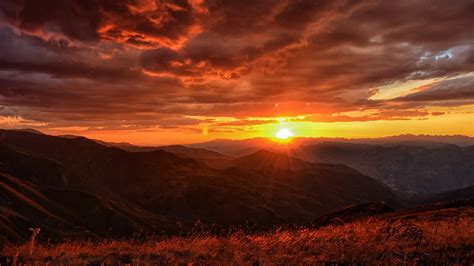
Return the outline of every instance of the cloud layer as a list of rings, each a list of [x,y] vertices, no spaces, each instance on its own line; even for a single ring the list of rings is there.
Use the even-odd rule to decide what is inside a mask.
[[[472,33],[474,2],[467,0],[453,2],[424,0],[416,1],[331,1],[297,0],[293,1],[199,0],[160,1],[148,0],[78,0],[62,1],[6,0],[0,2],[0,114],[7,121],[27,121],[48,127],[65,127],[76,126],[104,129],[190,128],[203,123],[219,127],[270,123],[268,119],[248,119],[282,116],[305,116],[307,121],[321,122],[407,119],[444,114],[425,110],[431,106],[461,106],[474,104],[474,38]],[[391,84],[409,82],[415,80],[431,81],[426,85],[403,92],[390,99],[375,99],[375,95]],[[217,116],[230,118],[227,122],[218,121]]]

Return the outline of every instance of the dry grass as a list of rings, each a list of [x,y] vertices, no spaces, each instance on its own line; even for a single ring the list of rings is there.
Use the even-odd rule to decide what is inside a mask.
[[[371,219],[344,225],[312,229],[284,230],[252,235],[237,232],[225,237],[206,235],[148,240],[144,242],[124,241],[103,241],[99,242],[77,241],[54,244],[38,244],[31,252],[29,243],[5,246],[1,252],[10,264],[99,264],[116,265],[120,264],[143,265],[170,264],[239,265],[308,265],[327,262],[342,263],[358,262],[356,263],[412,264],[416,262],[462,264],[474,264],[474,229],[472,217],[459,217],[451,220],[412,221],[406,220],[391,221]]]

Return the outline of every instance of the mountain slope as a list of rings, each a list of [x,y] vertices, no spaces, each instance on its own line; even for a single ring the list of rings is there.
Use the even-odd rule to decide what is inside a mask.
[[[335,205],[348,206],[344,202],[354,201],[358,204],[372,201],[376,201],[375,198],[382,198],[392,206],[399,207],[400,203],[397,197],[388,188],[372,178],[362,175],[353,169],[343,165],[327,164],[316,164],[310,163],[284,155],[261,150],[251,155],[235,159],[230,165],[228,165],[225,171],[232,173],[240,173],[249,176],[253,181],[253,185],[262,185],[267,186],[274,183],[281,185],[285,188],[285,191],[281,191],[279,195],[285,195],[289,191],[297,191],[299,195],[292,195],[288,198],[294,197],[301,203],[295,203],[295,208],[303,202],[312,206],[311,208],[328,211],[333,210]],[[252,177],[257,174],[259,177]]]
[[[172,145],[168,146],[164,146],[158,147],[160,150],[163,150],[180,156],[185,157],[197,159],[208,159],[212,160],[225,159],[231,159],[232,157],[220,154],[220,153],[200,148],[190,148],[180,145]]]
[[[280,154],[264,150],[260,150],[250,155],[244,156],[228,162],[225,168],[232,167],[251,170],[269,170],[272,172],[284,170],[300,170],[310,168],[314,166],[312,164],[301,160]]]
[[[460,147],[453,145],[446,145],[431,147],[427,147],[408,145],[384,145],[337,143],[322,143],[301,148],[294,156],[315,163],[338,163],[347,165],[386,184],[397,192],[409,196],[425,196],[469,186],[474,184],[474,150],[470,147]]]
[[[316,228],[311,226],[283,228],[263,232],[239,231],[224,235],[211,235],[207,232],[190,236],[176,236],[168,238],[123,239],[105,239],[97,241],[80,240],[55,243],[39,243],[35,252],[31,253],[30,244],[7,244],[0,248],[1,257],[0,262],[6,265],[17,263],[22,264],[41,265],[50,263],[56,265],[95,265],[100,264],[115,265],[132,264],[157,265],[186,265],[191,261],[201,265],[325,265],[329,264],[348,265],[358,264],[365,265],[403,265],[407,264],[436,265],[471,265],[474,260],[474,228],[471,221],[474,216],[474,204],[472,203],[439,205],[400,211],[391,211],[389,207],[379,203],[356,206],[329,214],[315,221]]]
[[[1,143],[0,144],[0,172],[9,173],[16,176],[20,176],[25,180],[35,183],[39,183],[43,185],[52,186],[60,188],[66,188],[69,184],[70,180],[73,180],[67,170],[58,163],[52,160],[46,159],[42,157],[34,155],[15,147]]]
[[[423,200],[422,199],[422,204],[427,204],[441,202],[445,202],[463,200],[467,200],[474,201],[474,186],[470,186],[468,187],[456,190],[446,192],[431,196]]]
[[[161,150],[150,152],[128,152],[117,148],[105,147],[85,138],[70,139],[29,133],[0,130],[0,144],[9,149],[2,159],[5,166],[1,170],[12,176],[18,173],[17,179],[33,184],[49,201],[37,203],[45,207],[57,202],[72,214],[67,217],[82,214],[87,218],[81,222],[65,219],[75,227],[94,228],[94,217],[122,217],[130,230],[134,230],[140,226],[152,230],[169,230],[176,221],[188,226],[199,220],[205,223],[223,226],[253,224],[263,227],[279,224],[294,223],[304,223],[334,209],[374,201],[384,201],[391,205],[397,205],[398,199],[389,189],[375,180],[345,166],[311,164],[282,155],[263,152],[237,161],[238,165],[224,169],[214,169],[203,163],[190,158],[184,158]],[[104,206],[97,209],[97,213],[89,213],[83,207],[83,201],[88,206]],[[23,172],[14,167],[15,158],[23,158],[21,168],[30,170]],[[28,221],[37,222],[36,226],[42,226],[44,220],[32,218]],[[42,176],[49,178],[55,182],[43,182]],[[65,175],[67,184],[59,182]],[[12,211],[15,205],[9,205]],[[262,159],[267,163],[261,165]]]
[[[84,236],[113,236],[130,236],[134,232],[152,229],[155,224],[165,228],[167,220],[143,211],[120,204],[83,192],[41,187],[4,173],[0,173],[0,229],[5,235],[3,240],[16,240],[25,238],[29,235],[28,228],[41,228],[42,234],[48,237],[59,237],[79,235]]]
[[[151,146],[138,146],[127,143],[121,142],[122,143],[107,142],[99,140],[94,139],[93,141],[103,146],[107,147],[118,148],[130,152],[144,152],[165,151],[176,155],[183,158],[190,158],[195,159],[208,165],[224,163],[232,158],[232,157],[218,153],[218,152],[208,150],[201,148],[192,148],[181,145],[173,145],[153,147]],[[81,136],[71,135],[61,135],[60,137],[68,139],[75,139],[82,138]]]

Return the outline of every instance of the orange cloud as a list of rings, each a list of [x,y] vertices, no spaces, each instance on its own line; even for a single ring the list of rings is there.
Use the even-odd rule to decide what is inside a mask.
[[[271,0],[253,1],[227,0],[154,1],[140,0],[112,1],[6,0],[1,2],[0,51],[0,117],[21,117],[27,121],[45,123],[51,127],[84,127],[99,130],[165,130],[177,129],[202,135],[201,121],[190,121],[184,118],[197,116],[209,118],[209,137],[215,132],[240,132],[262,126],[270,126],[276,117],[304,117],[304,121],[296,118],[295,123],[343,123],[381,121],[408,121],[420,119],[441,119],[473,104],[473,38],[465,26],[471,24],[470,1],[452,3],[423,1],[405,1],[357,2],[341,0],[331,1],[283,1]],[[373,97],[382,88],[412,80],[436,82],[397,94],[390,99]],[[212,121],[217,117],[230,117],[229,121]],[[427,12],[427,5],[434,7]]]

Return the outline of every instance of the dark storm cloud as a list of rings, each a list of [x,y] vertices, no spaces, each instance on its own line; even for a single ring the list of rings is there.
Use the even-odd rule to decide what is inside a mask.
[[[186,1],[127,0],[123,1],[107,0],[71,0],[67,1],[57,0],[36,1],[32,0],[5,0],[0,3],[0,18],[5,21],[23,31],[43,35],[54,33],[62,34],[73,41],[94,42],[105,39],[121,42],[140,42],[140,44],[153,43],[154,45],[165,42],[172,44],[180,38],[188,34],[195,21],[193,7]]]
[[[68,84],[56,84],[52,82],[39,88],[33,83],[0,79],[0,81],[4,86],[0,93],[0,105],[11,106],[0,111],[0,116],[13,117],[20,117],[28,121],[37,121],[48,122],[47,127],[63,127],[78,126],[96,128],[103,130],[109,130],[120,129],[133,130],[147,128],[169,128],[183,126],[196,125],[201,121],[185,117],[172,111],[173,103],[160,98],[154,99],[149,98],[150,93],[138,90],[134,92],[127,90],[126,86],[120,87],[110,87],[102,84],[68,80]],[[127,102],[114,100],[114,98],[127,98],[135,104],[128,104]],[[38,77],[45,80],[48,78],[42,76]],[[107,89],[113,91],[108,93]],[[171,93],[167,95],[171,98]]]
[[[188,41],[180,52],[173,51],[185,67],[177,66],[165,70],[180,75],[188,74],[205,76],[214,75],[224,78],[237,78],[251,70],[251,63],[266,56],[274,56],[273,53],[293,45],[298,45],[302,40],[305,29],[307,25],[322,18],[321,13],[334,11],[336,1],[286,1],[269,1],[205,1],[204,5],[210,15],[201,17],[202,32]],[[150,63],[143,66],[151,71]],[[155,60],[157,64],[164,64],[162,60]],[[144,53],[142,57],[148,57],[148,53]],[[162,52],[159,48],[156,53]],[[154,60],[145,60],[149,63]]]
[[[321,92],[341,93],[337,91],[367,90],[373,87],[407,79],[423,79],[447,76],[474,71],[473,59],[473,36],[468,26],[474,22],[471,15],[473,6],[472,2],[462,1],[452,5],[446,2],[408,1],[370,1],[352,5],[348,12],[336,14],[328,13],[326,18],[330,23],[317,27],[315,31],[308,33],[306,45],[296,51],[294,55],[289,57],[287,67],[281,69],[276,78],[264,80],[259,78],[256,82],[263,87],[276,87],[285,83],[284,87],[307,88],[305,97],[313,94],[316,99]]]
[[[73,120],[77,123],[96,126],[105,121],[119,128],[125,115],[136,128],[156,125],[167,116],[177,117],[170,125],[163,121],[161,126],[189,125],[186,115],[248,117],[308,114],[319,120],[331,120],[330,114],[358,110],[386,110],[399,112],[365,116],[362,120],[398,119],[428,115],[421,108],[430,104],[458,106],[472,103],[472,77],[454,78],[474,72],[473,24],[474,2],[467,0],[455,1],[319,1],[307,0],[287,1],[197,0],[183,1],[126,0],[17,1],[7,0],[0,3],[0,103],[10,114],[15,113],[27,119],[42,121],[47,117],[49,122]],[[410,79],[446,79],[423,90],[390,101],[370,100],[379,87]],[[349,121],[353,118],[338,116],[339,121]]]
[[[132,70],[130,64],[133,61],[124,55],[117,54],[112,60],[100,60],[101,48],[91,49],[72,46],[65,40],[51,40],[46,42],[38,37],[25,34],[20,35],[15,33],[9,27],[0,27],[0,70],[13,70],[28,73],[47,73],[57,77],[81,77],[93,79],[136,79],[139,72]]]
[[[341,1],[332,1],[316,0],[312,1],[304,0],[297,0],[293,1],[288,1],[282,10],[275,16],[275,20],[276,24],[294,30],[300,29],[308,24],[320,19],[323,18],[322,13],[328,10],[336,5],[340,5]],[[347,3],[343,3],[342,7],[348,4]]]
[[[227,1],[215,0],[205,0],[204,5],[211,16],[207,17],[203,22],[207,31],[209,31],[225,35],[234,35],[241,36],[247,34],[260,32],[265,30],[268,24],[272,22],[272,16],[273,10],[283,3],[277,0],[263,0],[259,1],[247,0],[231,0]]]
[[[27,0],[23,1],[7,0],[1,2],[0,6],[3,19],[23,30],[33,32],[41,30],[46,31],[59,31],[72,39],[88,41],[97,40],[98,36],[96,29],[98,28],[101,18],[97,1],[65,1],[51,0],[41,1]]]

